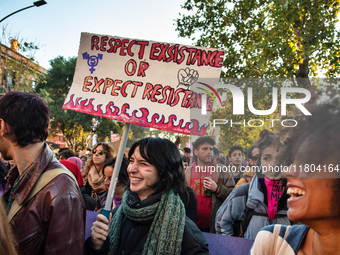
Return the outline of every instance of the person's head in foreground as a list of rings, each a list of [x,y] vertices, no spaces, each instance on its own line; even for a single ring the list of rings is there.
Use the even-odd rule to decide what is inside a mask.
[[[339,171],[340,163],[340,107],[339,100],[334,100],[330,103],[319,105],[310,111],[313,116],[297,116],[298,127],[289,130],[285,151],[285,160],[291,164],[289,171],[284,171],[283,174],[287,179],[288,192],[291,196],[288,201],[288,216],[291,221],[303,224],[290,227],[270,226],[263,229],[256,238],[251,254],[266,254],[273,249],[275,254],[339,254],[340,248],[340,175]],[[274,242],[278,245],[273,246]]]
[[[108,254],[120,254],[129,250],[129,253],[168,254],[181,254],[185,251],[191,250],[195,252],[204,251],[208,254],[208,249],[205,241],[202,235],[198,229],[192,222],[186,220],[185,209],[178,193],[183,192],[184,187],[184,173],[182,167],[182,159],[178,149],[175,144],[166,139],[156,138],[145,138],[132,145],[128,155],[129,163],[127,171],[129,176],[130,185],[124,194],[121,205],[114,211],[109,226],[105,224],[109,222],[103,215],[99,215],[91,230],[91,238],[87,240],[87,249],[100,249],[108,251]],[[135,242],[127,239],[130,234],[134,235]],[[190,231],[188,231],[188,224],[190,224]],[[109,236],[109,241],[105,239]]]
[[[83,251],[84,244],[85,210],[79,187],[73,179],[55,157],[54,153],[45,142],[48,136],[49,123],[50,119],[48,105],[38,96],[31,93],[12,91],[0,97],[0,152],[4,159],[13,160],[14,164],[7,176],[8,185],[3,196],[6,206],[7,220],[10,224],[16,243],[16,247],[20,255],[35,254],[75,254]],[[0,254],[9,254],[2,249]]]
[[[44,101],[36,95],[29,93],[16,91],[8,93],[0,98],[0,117],[1,139],[1,153],[4,159],[12,159],[12,152],[9,147],[8,143],[11,143],[18,147],[25,147],[39,143],[43,143],[46,139],[48,135],[49,119],[49,111],[48,107]]]

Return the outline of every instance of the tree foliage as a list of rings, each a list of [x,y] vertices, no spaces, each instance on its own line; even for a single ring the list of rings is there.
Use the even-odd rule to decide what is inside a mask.
[[[168,131],[165,131],[147,127],[135,125],[131,125],[131,129],[129,135],[127,143],[127,147],[131,147],[133,143],[141,139],[148,137],[158,137],[167,139],[173,142],[175,142],[175,141],[178,136],[180,138],[182,142],[181,144],[181,148],[184,148],[186,143],[190,142],[190,136],[188,135],[180,134],[176,134],[172,132]]]
[[[72,150],[86,149],[89,143],[95,134],[97,134],[97,141],[106,141],[110,139],[111,131],[118,134],[121,130],[123,124],[105,118],[101,118],[86,114],[74,111],[70,111],[62,109],[62,106],[72,83],[76,64],[76,57],[66,59],[60,56],[50,61],[51,67],[45,80],[36,87],[36,92],[39,93],[43,88],[51,99],[48,103],[50,109],[51,125],[51,135],[54,135],[62,133],[64,140]]]
[[[333,77],[340,74],[340,45],[339,32],[336,27],[340,1],[328,0],[313,1],[309,0],[288,0],[284,1],[271,0],[187,0],[181,7],[188,12],[177,19],[177,29],[181,37],[188,37],[195,40],[198,35],[197,45],[225,49],[224,71],[223,76],[228,78],[245,77],[270,77],[293,78],[306,78],[323,74],[328,77]]]
[[[246,149],[251,147],[258,138],[261,130],[266,129],[273,131],[280,127],[280,111],[281,107],[280,98],[280,90],[276,87],[281,87],[284,80],[271,80],[266,82],[260,79],[223,79],[223,84],[232,84],[237,86],[243,91],[244,97],[244,102],[238,101],[237,103],[244,105],[244,115],[239,115],[233,114],[233,108],[235,100],[229,90],[223,89],[218,90],[219,95],[223,98],[223,107],[216,109],[212,112],[211,119],[212,126],[209,128],[210,133],[214,132],[217,137],[218,145],[217,147],[224,152],[227,152],[230,147],[234,145],[239,145]],[[248,103],[251,103],[254,109],[259,110],[268,110],[273,109],[271,113],[263,116],[259,116],[249,110]],[[248,88],[252,87],[252,93],[248,92]],[[273,93],[274,88],[276,88],[277,94]],[[289,112],[291,107],[286,107]],[[273,102],[276,98],[276,104]]]
[[[339,32],[336,27],[338,20],[340,1],[322,0],[315,1],[307,0],[289,0],[283,1],[273,0],[187,0],[182,6],[184,12],[176,21],[180,37],[189,37],[199,46],[223,49],[225,54],[221,76],[226,79],[235,78],[285,78],[292,82],[291,86],[297,86],[307,88],[311,86],[311,77],[324,76],[331,78],[339,76],[340,72],[340,41]],[[220,149],[225,151],[231,146],[237,144],[249,148],[257,139],[261,128],[245,127],[241,125],[230,126],[231,119],[235,122],[241,122],[253,119],[280,119],[280,113],[276,111],[270,115],[261,118],[246,110],[243,116],[232,115],[232,106],[233,100],[230,94],[226,94],[222,108],[212,112],[211,120],[218,118],[228,120],[227,124],[218,126],[219,136],[218,140]],[[269,109],[272,104],[271,92],[273,85],[263,86],[244,84],[240,86],[246,96],[248,86],[253,87],[253,101],[255,109]],[[262,126],[274,132],[276,127]],[[275,83],[275,87],[281,88],[283,83]]]

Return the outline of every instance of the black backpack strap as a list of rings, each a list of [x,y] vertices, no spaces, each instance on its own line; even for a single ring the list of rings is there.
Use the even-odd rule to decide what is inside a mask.
[[[250,222],[253,216],[255,215],[257,216],[268,217],[267,213],[263,213],[255,212],[253,208],[250,208],[246,206],[246,208],[243,215],[240,228],[240,232],[239,237],[244,237],[244,233],[246,232]]]
[[[254,209],[250,208],[246,206],[242,220],[240,228],[240,233],[239,237],[244,237],[244,233],[246,232],[248,227],[251,220],[254,215],[257,216],[268,217],[268,214],[266,213],[255,212]],[[274,218],[275,219],[288,216],[286,215],[288,214],[276,214]]]
[[[234,234],[234,236],[239,237],[244,237],[245,232],[246,232],[248,227],[251,220],[254,215],[257,216],[268,217],[268,214],[266,213],[255,212],[253,208],[249,208],[247,205],[246,207],[243,214],[242,219],[241,221],[238,221],[233,224]],[[246,195],[246,203],[247,203],[249,192],[250,183],[246,183],[248,184],[248,188],[246,189],[246,193],[243,194]],[[287,217],[287,214],[276,214],[274,218],[275,219],[276,218]],[[247,184],[242,184],[245,185]]]

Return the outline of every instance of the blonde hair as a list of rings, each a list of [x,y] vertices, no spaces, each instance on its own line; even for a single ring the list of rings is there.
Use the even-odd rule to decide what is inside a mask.
[[[7,222],[7,218],[4,206],[3,200],[4,199],[0,198],[0,223],[1,221],[0,228],[0,248],[1,254],[16,255],[18,254],[15,247],[15,241],[9,223]]]

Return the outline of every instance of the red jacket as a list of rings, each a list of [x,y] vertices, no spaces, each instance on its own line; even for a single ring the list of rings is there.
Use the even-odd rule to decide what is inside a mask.
[[[46,186],[34,197],[14,216],[10,222],[17,245],[19,255],[50,254],[48,255],[57,254],[63,255],[70,254],[74,255],[83,254],[84,235],[85,227],[85,206],[77,183],[65,174],[61,174],[54,179]],[[13,196],[20,205],[25,199],[42,173],[55,168],[66,168],[55,158],[53,153],[45,143],[45,148],[42,153],[29,168],[24,178],[13,192]],[[15,167],[10,172],[8,176],[9,185],[4,197],[7,202],[11,188],[18,176],[17,168]]]

